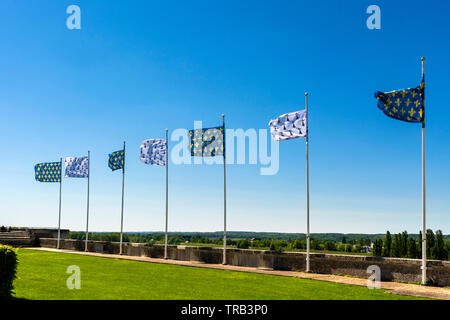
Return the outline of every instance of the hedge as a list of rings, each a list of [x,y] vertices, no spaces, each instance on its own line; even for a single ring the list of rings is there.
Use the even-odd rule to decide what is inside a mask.
[[[16,278],[16,274],[18,261],[17,254],[17,250],[10,246],[2,245],[0,243],[0,299],[10,298],[12,296],[14,285],[13,287],[13,282]]]

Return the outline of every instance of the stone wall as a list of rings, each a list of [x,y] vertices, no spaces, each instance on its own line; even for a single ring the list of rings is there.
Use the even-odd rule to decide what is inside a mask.
[[[35,246],[39,245],[35,237],[27,230],[11,230],[13,231],[0,232],[0,244],[13,246],[16,247],[29,247]]]
[[[37,238],[57,238],[58,236],[58,229],[42,228],[29,228],[25,230],[27,230]],[[61,229],[60,232],[60,238],[63,239],[69,239],[70,237],[70,231],[67,229]]]
[[[383,258],[379,257],[312,253],[311,258],[311,269],[312,273],[331,274],[340,274],[368,278],[367,268],[372,265],[380,266],[382,280],[389,281],[395,280],[399,281],[416,282],[421,282],[421,260],[397,258]],[[227,249],[227,262],[231,265],[279,270],[305,271],[305,253],[293,252],[279,252],[259,250],[237,249]],[[175,246],[171,245],[167,248],[169,259],[216,264],[222,264],[223,248],[213,247]],[[155,245],[123,243],[123,251],[125,255],[159,258],[164,258],[164,245]],[[450,262],[429,260],[428,265],[428,276],[436,284],[442,286],[450,286]],[[94,252],[112,254],[119,254],[119,242],[88,241],[88,252]],[[60,242],[61,249],[85,251],[85,241],[67,239]],[[56,239],[41,238],[40,243],[42,247],[56,248]]]
[[[58,234],[58,229],[29,228],[17,228],[10,231],[0,232],[0,244],[10,245],[16,247],[30,247],[39,246],[39,238],[57,238]],[[61,239],[69,239],[70,233],[68,229],[60,229],[60,235]]]

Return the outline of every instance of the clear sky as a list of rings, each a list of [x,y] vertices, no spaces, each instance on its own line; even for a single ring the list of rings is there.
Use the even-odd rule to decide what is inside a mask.
[[[388,118],[376,107],[375,90],[386,91],[417,86],[421,79],[420,57],[426,56],[427,175],[428,227],[450,233],[450,137],[449,122],[450,27],[448,20],[450,5],[447,1],[153,1],[50,0],[32,1],[2,0],[0,4],[0,142],[2,153],[0,160],[0,225],[43,227],[57,227],[59,186],[34,181],[34,165],[39,162],[58,161],[60,157],[85,155],[91,149],[91,210],[90,231],[120,231],[121,173],[107,168],[107,154],[120,149],[123,141],[127,140],[127,169],[125,185],[125,231],[155,231],[164,229],[165,197],[165,171],[163,167],[150,167],[138,161],[140,142],[150,138],[164,138],[164,129],[193,128],[195,120],[201,120],[205,126],[220,126],[222,113],[226,114],[228,128],[267,129],[267,122],[281,114],[304,109],[304,92],[309,91],[311,232],[399,232],[405,230],[416,233],[421,229],[421,129],[419,124],[410,124]],[[260,165],[230,165],[227,172],[228,192],[228,229],[238,231],[306,232],[305,139],[280,142],[280,170],[275,176],[261,176]],[[223,227],[223,166],[171,165],[170,170],[170,231],[220,231]],[[86,211],[86,179],[64,179],[62,187],[62,227],[84,231]],[[81,7],[81,30],[68,30],[66,8],[72,3]],[[368,30],[366,8],[373,3],[381,7],[381,30]]]

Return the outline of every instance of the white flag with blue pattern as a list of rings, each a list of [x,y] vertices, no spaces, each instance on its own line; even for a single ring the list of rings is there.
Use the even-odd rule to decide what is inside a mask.
[[[140,149],[140,161],[144,163],[149,165],[160,166],[165,166],[167,159],[167,145],[166,140],[160,139],[150,139],[142,142]]]
[[[83,156],[85,157],[66,157],[65,160],[65,177],[70,178],[87,178],[89,175],[89,160],[87,156]]]
[[[305,109],[300,111],[294,112],[286,114],[280,116],[276,119],[269,122],[271,134],[274,140],[278,141],[291,139],[298,138],[307,138],[308,133],[307,122],[307,114]]]

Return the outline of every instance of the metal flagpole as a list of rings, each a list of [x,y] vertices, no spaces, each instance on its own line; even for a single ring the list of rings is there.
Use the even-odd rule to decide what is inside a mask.
[[[422,212],[423,225],[422,236],[422,285],[426,285],[427,281],[427,263],[426,240],[426,194],[425,171],[425,95],[423,98],[424,107],[423,105],[424,111],[424,119],[422,123]],[[422,76],[424,80],[424,64],[426,58],[422,57]]]
[[[165,244],[164,255],[164,259],[168,259],[168,252],[167,254],[168,246],[168,173],[169,157],[168,138],[168,129],[166,129],[166,212],[165,231]]]
[[[310,225],[309,202],[309,130],[308,107],[308,94],[306,91],[305,95],[306,113],[306,121],[307,121],[306,125],[307,129],[306,144],[306,173],[307,183],[306,187],[307,197],[307,229],[306,242],[307,246],[306,265],[306,272],[310,272]]]
[[[88,239],[89,221],[89,202],[90,184],[90,152],[88,149],[88,168],[87,187],[87,214],[86,229],[86,233],[85,250],[87,253],[88,249]]]
[[[125,142],[124,140],[123,146],[123,150],[124,154],[123,161],[124,161],[122,169],[123,169],[122,189],[122,195],[121,214],[121,223],[120,242],[120,250],[119,254],[122,255],[123,253],[122,249],[123,243],[123,218],[124,200],[124,187],[125,169]]]
[[[58,230],[57,247],[57,249],[60,249],[60,235],[61,217],[61,203],[62,185],[62,158],[60,158],[61,169],[60,176],[60,184],[59,201],[59,213]]]
[[[223,241],[224,245],[223,250],[223,263],[225,266],[226,262],[226,212],[226,159],[225,152],[226,154],[225,141],[225,116],[226,115],[222,114],[223,122],[223,159],[224,179],[224,237]]]

